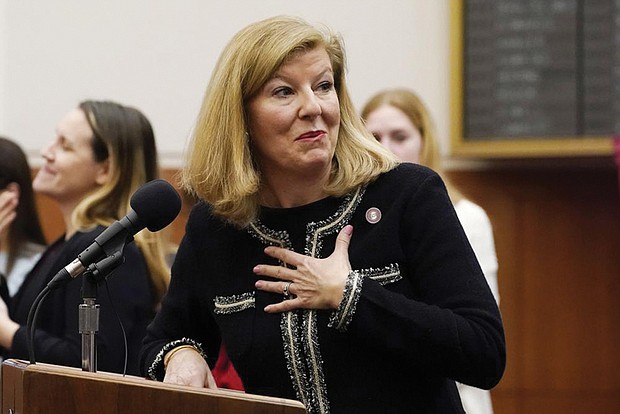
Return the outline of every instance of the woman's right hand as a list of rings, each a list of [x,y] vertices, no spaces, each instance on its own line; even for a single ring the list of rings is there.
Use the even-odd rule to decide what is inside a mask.
[[[0,191],[0,240],[7,231],[13,221],[16,217],[16,211],[19,200],[19,191],[15,188],[18,184],[10,183],[5,190]]]
[[[187,348],[176,351],[168,362],[165,371],[164,383],[170,383],[180,385],[186,385],[196,387],[202,387],[206,388],[217,389],[216,383],[208,365],[200,353],[193,349]]]

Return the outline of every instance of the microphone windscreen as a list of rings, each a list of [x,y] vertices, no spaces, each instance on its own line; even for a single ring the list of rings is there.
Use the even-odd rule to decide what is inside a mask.
[[[180,211],[181,207],[181,199],[177,191],[166,181],[161,179],[157,179],[146,183],[139,188],[132,196],[130,200],[131,207],[136,213],[141,221],[146,224],[146,227],[153,232],[159,231],[168,225],[176,218]]]

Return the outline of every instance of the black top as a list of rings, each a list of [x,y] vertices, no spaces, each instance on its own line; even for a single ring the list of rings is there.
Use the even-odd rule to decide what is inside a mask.
[[[124,248],[125,262],[110,275],[107,281],[108,289],[103,282],[99,284],[96,301],[100,306],[99,329],[96,335],[97,349],[97,370],[122,373],[125,355],[123,338],[120,323],[114,312],[118,312],[127,335],[128,347],[128,374],[139,374],[137,357],[146,327],[153,317],[153,295],[150,279],[145,260],[136,245],[132,243]],[[81,367],[82,351],[82,337],[78,330],[78,308],[83,302],[81,295],[83,276],[79,276],[51,292],[41,305],[37,321],[34,345],[36,361],[68,366]],[[7,358],[29,359],[27,344],[27,318],[32,302],[57,272],[76,258],[105,228],[100,226],[89,232],[78,232],[66,241],[62,237],[50,245],[28,276],[11,302],[10,313],[13,320],[22,325],[15,334],[11,352],[3,356]]]
[[[247,392],[302,400],[310,413],[376,413],[380,412],[463,413],[454,380],[489,389],[499,382],[505,366],[505,341],[500,313],[439,176],[427,168],[405,163],[367,186],[342,198],[327,198],[305,206],[287,209],[263,208],[259,220],[247,229],[238,229],[211,215],[208,205],[198,204],[192,212],[173,267],[171,286],[159,313],[148,329],[140,365],[152,378],[163,378],[162,356],[175,344],[194,341],[201,343],[212,367],[222,338]],[[355,272],[349,279],[342,308],[336,312],[303,310],[269,315],[262,310],[267,304],[282,301],[282,295],[255,290],[252,268],[258,263],[277,263],[262,252],[266,245],[281,245],[318,258],[332,254],[337,234],[348,223],[354,227],[349,250],[350,262]]]

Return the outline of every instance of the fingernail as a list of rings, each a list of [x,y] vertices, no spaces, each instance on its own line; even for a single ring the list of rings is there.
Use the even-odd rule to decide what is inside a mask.
[[[353,231],[353,227],[352,225],[348,225],[346,226],[345,226],[344,230],[345,234],[350,235],[351,235]]]
[[[261,266],[257,265],[253,268],[253,272],[255,273],[259,273],[260,271],[260,267]]]

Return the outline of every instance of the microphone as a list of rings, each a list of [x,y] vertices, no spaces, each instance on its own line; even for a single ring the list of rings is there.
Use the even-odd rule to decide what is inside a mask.
[[[130,200],[131,209],[122,219],[115,222],[94,239],[92,244],[79,254],[77,258],[60,270],[48,284],[49,288],[54,288],[62,282],[81,275],[90,265],[99,261],[104,258],[123,250],[124,246],[128,244],[134,240],[134,235],[146,227],[149,231],[156,232],[170,224],[179,214],[181,207],[181,198],[173,187],[166,180],[156,179],[141,186],[132,196]]]

